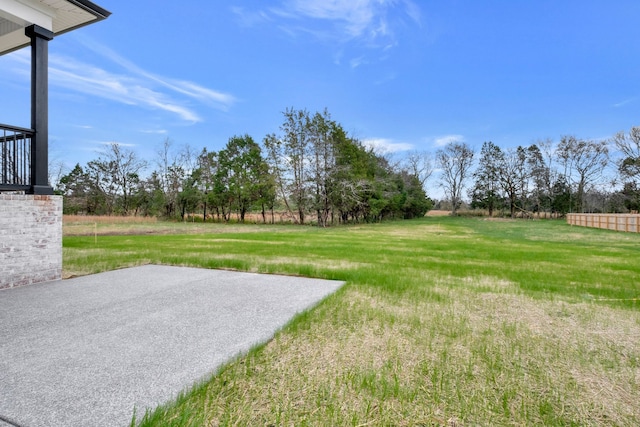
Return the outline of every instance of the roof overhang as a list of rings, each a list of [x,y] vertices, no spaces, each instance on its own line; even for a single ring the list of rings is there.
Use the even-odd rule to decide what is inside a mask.
[[[112,13],[87,0],[0,0],[0,55],[22,48],[30,44],[30,38],[25,35],[25,28],[34,24],[47,30],[52,31],[55,36],[107,18]]]

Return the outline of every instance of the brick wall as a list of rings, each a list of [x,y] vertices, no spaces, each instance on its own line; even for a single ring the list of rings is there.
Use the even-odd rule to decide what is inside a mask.
[[[0,194],[0,289],[30,284],[45,281],[61,279],[62,271],[62,196],[27,195],[7,194]]]

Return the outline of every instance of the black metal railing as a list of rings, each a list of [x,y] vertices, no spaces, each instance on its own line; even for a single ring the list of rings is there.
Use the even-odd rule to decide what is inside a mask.
[[[31,149],[31,143],[34,132],[34,130],[1,124],[0,125],[0,191],[27,191],[31,186],[31,170],[32,166]]]

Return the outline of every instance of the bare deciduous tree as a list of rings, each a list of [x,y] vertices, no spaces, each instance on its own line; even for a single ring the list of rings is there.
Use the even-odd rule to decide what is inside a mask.
[[[309,161],[308,157],[310,154],[310,136],[308,131],[310,119],[309,114],[306,110],[301,110],[287,109],[284,113],[285,121],[280,128],[283,133],[282,144],[285,163],[287,163],[292,176],[290,190],[291,197],[295,205],[300,223],[304,225],[305,219],[305,215],[308,210],[310,199],[310,180]]]
[[[331,208],[330,199],[330,191],[331,177],[335,164],[335,143],[334,138],[337,132],[342,131],[336,123],[332,120],[328,110],[325,109],[323,113],[315,113],[309,122],[307,128],[309,133],[311,153],[312,157],[311,173],[314,189],[314,206],[317,213],[318,226],[327,227]]]
[[[404,163],[407,170],[411,175],[417,178],[426,193],[426,183],[433,173],[434,169],[434,164],[430,153],[424,152],[413,151],[406,156]]]
[[[518,199],[524,200],[526,197],[526,189],[528,177],[526,166],[526,152],[523,147],[519,146],[515,149],[509,149],[505,150],[504,154],[498,162],[498,175],[500,184],[509,202],[510,214],[512,218],[515,217]]]
[[[269,166],[270,172],[274,178],[277,190],[286,208],[288,216],[296,223],[298,223],[298,219],[296,215],[294,215],[291,207],[288,201],[288,195],[287,190],[290,180],[284,153],[282,140],[274,134],[268,134],[263,140],[267,155],[266,161]]]
[[[131,196],[140,178],[140,174],[147,166],[146,161],[139,159],[136,153],[132,150],[118,143],[110,143],[98,159],[90,162],[87,165],[90,175],[95,182],[96,186],[100,188],[106,196],[108,209],[106,210],[111,215],[116,199],[118,202],[121,215],[128,215],[131,207]]]
[[[462,193],[465,183],[467,177],[473,162],[474,152],[466,143],[458,142],[451,142],[436,152],[437,162],[442,171],[441,184],[452,205],[452,215],[456,214],[462,200]]]
[[[182,188],[182,184],[186,176],[185,163],[185,159],[183,153],[177,153],[173,148],[173,143],[171,139],[166,138],[158,149],[155,161],[157,167],[156,174],[163,197],[164,213],[167,217],[173,216],[176,211],[178,196]]]
[[[640,127],[632,127],[630,131],[626,134],[622,132],[617,133],[613,138],[615,145],[621,154],[621,158],[617,162],[618,166],[618,170],[624,179],[628,179],[636,181],[640,179]]]
[[[575,136],[563,136],[558,147],[557,154],[564,169],[565,175],[567,182],[576,184],[576,208],[583,212],[584,193],[588,185],[600,178],[609,161],[608,150],[608,146],[606,141],[597,141],[577,139]]]

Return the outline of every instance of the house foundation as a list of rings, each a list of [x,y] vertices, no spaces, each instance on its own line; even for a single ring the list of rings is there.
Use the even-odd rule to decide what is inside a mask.
[[[0,193],[0,289],[8,288],[41,282],[62,279],[62,196]]]

